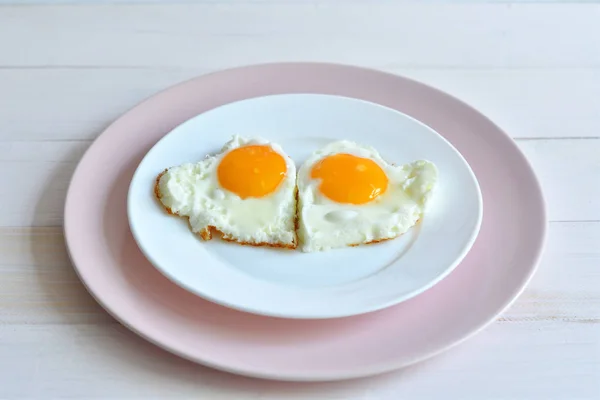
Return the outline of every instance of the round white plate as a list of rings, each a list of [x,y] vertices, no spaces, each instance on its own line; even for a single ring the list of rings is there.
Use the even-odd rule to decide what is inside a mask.
[[[133,177],[128,194],[128,217],[133,236],[149,261],[168,278],[189,291],[219,304],[252,313],[289,318],[333,318],[360,314],[384,308],[416,296],[444,278],[463,259],[476,238],[482,220],[482,198],[475,176],[462,156],[442,137],[430,128],[403,113],[373,103],[344,97],[312,94],[288,94],[256,98],[233,103],[209,111],[189,120],[176,128],[157,143],[142,160]],[[167,167],[200,160],[207,154],[217,152],[235,133],[244,136],[261,136],[280,145],[299,167],[310,153],[332,141],[344,139],[375,147],[388,162],[400,164],[422,159],[434,162],[439,169],[439,181],[422,222],[398,239],[378,244],[316,253],[241,246],[217,240],[205,242],[191,232],[185,219],[167,215],[154,196],[153,189],[156,176]]]

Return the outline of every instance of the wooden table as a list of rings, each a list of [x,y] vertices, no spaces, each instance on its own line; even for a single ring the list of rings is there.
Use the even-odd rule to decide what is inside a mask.
[[[189,1],[182,4],[100,1],[84,1],[85,5],[12,5],[0,0],[0,129],[0,299],[0,399],[51,398],[364,399],[600,399],[600,5],[497,1],[480,3],[438,4],[402,1],[280,0]],[[241,378],[194,365],[154,347],[120,325],[97,305],[76,277],[66,254],[61,226],[65,193],[74,167],[93,139],[115,118],[142,99],[174,83],[210,71],[243,64],[295,60],[340,62],[378,68],[426,82],[469,102],[513,135],[540,177],[547,199],[550,222],[549,241],[539,272],[519,300],[493,325],[457,348],[417,366],[375,378],[324,384],[285,384]]]

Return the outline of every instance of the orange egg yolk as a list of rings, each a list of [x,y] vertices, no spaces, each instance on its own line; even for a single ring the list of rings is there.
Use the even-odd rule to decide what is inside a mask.
[[[275,191],[285,176],[287,171],[287,166],[284,158],[269,146],[263,145],[251,145],[232,150],[224,156],[219,165],[217,171],[218,179],[220,184],[223,188],[236,194],[243,199],[250,197],[262,197]]]
[[[334,201],[339,203],[364,204],[373,200],[386,191],[388,184],[388,179],[385,173],[379,165],[371,159],[363,158],[347,154],[340,153],[326,157],[316,164],[311,171],[311,177],[314,179],[321,179],[319,189],[325,196]]]

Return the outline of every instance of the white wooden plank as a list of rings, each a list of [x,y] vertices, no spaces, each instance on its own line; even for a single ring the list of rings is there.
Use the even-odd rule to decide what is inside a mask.
[[[405,75],[431,85],[449,93],[470,104],[495,122],[513,137],[520,138],[600,137],[600,98],[600,68],[590,69],[528,69],[524,70],[482,69],[447,70],[443,69],[428,70],[418,69],[391,69],[388,71]]]
[[[174,3],[181,4],[213,4],[218,2],[218,0],[0,0],[0,5],[73,5],[88,4],[93,5],[136,4],[140,5],[163,4],[170,4]],[[595,3],[599,0],[428,0],[426,1],[440,3],[451,2],[467,4],[478,3],[494,3],[523,4],[532,3],[536,4],[561,3],[566,4]],[[321,4],[352,3],[365,3],[370,0],[229,0],[228,4],[255,4],[262,5],[267,4],[276,5],[280,4],[309,3]],[[420,0],[379,0],[380,2],[411,3],[416,3]]]
[[[0,186],[0,196],[3,200],[3,206],[12,211],[0,214],[0,226],[49,226],[62,224],[64,200],[71,175],[82,153],[89,145],[90,141],[60,141],[56,142],[10,142],[0,143],[0,167],[4,173],[4,184]],[[530,160],[541,181],[547,202],[549,219],[555,221],[575,221],[600,220],[600,187],[597,183],[600,175],[600,139],[569,139],[565,140],[521,140],[517,143]]]
[[[600,220],[600,159],[600,139],[585,139],[581,140],[532,140],[518,141],[518,145],[528,158],[539,178],[543,189],[548,209],[548,216],[551,221],[592,220]]]
[[[550,223],[547,244],[538,271],[524,292],[500,320],[508,322],[548,321],[561,321],[600,324],[600,251],[600,222]]]
[[[10,142],[0,143],[0,169],[5,172],[5,179],[0,187],[0,196],[4,210],[11,210],[0,213],[0,226],[24,226],[32,224],[40,226],[49,225],[62,225],[64,201],[71,176],[84,150],[89,146],[90,142],[70,141],[68,142]]]
[[[0,18],[0,66],[189,66],[215,69],[246,63],[293,60],[331,61],[372,66],[419,67],[585,67],[600,66],[600,7],[593,4],[436,4],[383,2],[339,3],[310,3],[271,4],[267,3],[247,4],[122,5],[77,7],[67,6],[25,7],[3,7]],[[568,21],[577,21],[565,29],[558,29]]]
[[[0,69],[0,140],[70,140],[93,139],[121,114],[147,97],[171,85],[209,71],[193,69],[76,69]]]
[[[68,140],[92,139],[121,114],[145,98],[175,83],[209,72],[205,69],[187,68],[143,68],[139,69],[85,68],[35,68],[31,69],[0,69],[0,140]],[[432,69],[386,68],[382,66],[384,70],[413,78],[447,91],[477,108],[515,137],[600,137],[600,119],[598,94],[600,90],[600,69],[537,69],[527,70],[485,69]]]
[[[42,228],[0,228],[0,282],[4,283],[0,288],[0,324],[49,324],[106,322],[110,319],[91,298],[80,283],[72,268],[66,252],[61,228],[57,227]],[[558,321],[600,324],[600,250],[597,245],[600,241],[600,222],[581,223],[552,223],[550,227],[548,245],[539,271],[523,295],[505,314],[500,320],[509,323],[519,323],[535,321]]]
[[[0,326],[0,368],[3,372],[0,398],[130,398],[153,399],[176,398],[223,399],[326,399],[395,400],[399,398],[424,399],[450,398],[471,399],[516,399],[563,400],[567,394],[569,399],[593,400],[599,397],[598,370],[600,325],[544,322],[542,323],[496,324],[449,352],[413,367],[378,377],[344,382],[313,384],[280,383],[241,378],[207,369],[170,355],[142,340],[119,325],[58,325],[40,326],[30,325]]]
[[[56,324],[113,322],[114,321],[91,297],[81,283],[72,267],[65,247],[62,228],[0,228],[0,279],[3,283],[0,293],[0,324],[39,324],[52,323]]]

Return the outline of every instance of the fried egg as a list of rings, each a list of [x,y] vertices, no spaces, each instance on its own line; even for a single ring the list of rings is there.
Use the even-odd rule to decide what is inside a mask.
[[[213,231],[221,233],[223,239],[245,244],[292,248],[296,248],[297,242],[295,229],[296,213],[296,168],[292,161],[277,144],[271,143],[261,138],[246,138],[235,136],[222,148],[221,152],[196,163],[189,163],[169,168],[158,176],[155,188],[156,195],[164,207],[169,213],[188,218],[192,231],[199,234],[205,241],[211,239]]]
[[[372,243],[394,238],[404,233],[418,222],[422,217],[437,180],[437,169],[433,163],[422,160],[399,166],[391,165],[384,160],[374,148],[347,141],[339,141],[330,144],[312,154],[301,167],[298,172],[299,222],[298,234],[303,252],[309,252]]]

